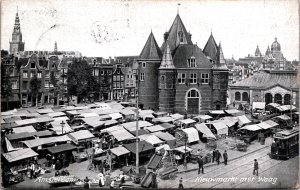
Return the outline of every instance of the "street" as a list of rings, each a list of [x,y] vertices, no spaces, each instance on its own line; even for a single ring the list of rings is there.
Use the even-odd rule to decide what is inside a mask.
[[[298,160],[299,160],[298,156],[285,161],[283,160],[276,160],[272,159],[267,155],[270,151],[269,147],[267,147],[251,154],[250,154],[228,163],[229,164],[225,166],[222,162],[218,165],[205,168],[204,169],[205,174],[200,174],[198,175],[197,171],[193,171],[185,173],[178,174],[175,180],[160,180],[158,183],[159,188],[177,188],[179,180],[182,176],[183,180],[183,184],[184,188],[249,188],[253,187],[254,182],[256,188],[271,188],[290,187],[294,187],[297,181],[298,168],[299,166]],[[257,159],[259,164],[259,177],[253,175],[253,169],[254,159]],[[229,179],[235,178],[236,179],[233,181]],[[218,179],[219,181],[216,180],[213,179]],[[223,179],[225,181],[220,181]]]

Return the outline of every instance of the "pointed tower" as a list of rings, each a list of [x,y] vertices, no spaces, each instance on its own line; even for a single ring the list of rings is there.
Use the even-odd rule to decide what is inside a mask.
[[[159,68],[159,110],[171,113],[173,113],[175,108],[175,99],[176,91],[175,87],[176,81],[176,72],[171,53],[171,51],[167,40],[166,45],[166,47],[164,52],[161,64]]]
[[[149,109],[158,110],[159,104],[158,105],[159,100],[158,77],[158,69],[160,65],[161,61],[162,55],[161,51],[156,41],[152,32],[152,30],[141,53],[138,60],[138,77],[139,75],[138,84],[138,89],[139,103],[143,105],[145,109]]]
[[[20,24],[20,20],[18,15],[18,11],[17,11],[15,19],[14,29],[13,30],[12,37],[12,41],[10,41],[10,53],[12,54],[16,54],[21,51],[25,51],[24,50],[25,43],[23,42],[22,41],[22,36]]]
[[[54,52],[57,52],[57,42],[55,40],[54,48]]]
[[[227,67],[222,48],[221,43],[219,43],[219,45],[216,56],[216,61],[214,65],[213,64],[212,73],[213,79],[212,84],[213,82],[212,97],[212,109],[216,109],[217,110],[222,109],[226,109],[227,99],[228,79],[229,71]]]
[[[216,61],[216,57],[218,49],[218,47],[212,34],[212,32],[203,50],[203,52],[208,58],[209,56],[209,58],[211,62],[215,62]]]
[[[269,45],[268,45],[265,55],[266,56],[270,54],[271,53]]]
[[[188,44],[192,45],[193,44],[191,40],[191,34],[187,32],[187,31],[179,15],[180,14],[177,14],[173,23],[168,33],[167,31],[164,35],[165,42],[162,45],[161,50],[164,52],[166,46],[166,42],[167,40],[172,54],[173,54],[173,51],[181,44]]]
[[[255,57],[261,57],[262,55],[260,51],[258,44],[255,51]]]

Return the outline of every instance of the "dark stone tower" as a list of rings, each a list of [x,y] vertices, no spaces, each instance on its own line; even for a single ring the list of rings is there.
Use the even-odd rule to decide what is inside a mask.
[[[170,112],[174,112],[175,106],[175,101],[176,91],[175,87],[176,81],[176,72],[175,67],[173,63],[171,52],[168,43],[166,43],[166,47],[163,56],[161,64],[159,68],[159,110],[161,111]]]
[[[22,35],[20,26],[20,22],[18,14],[18,11],[17,11],[15,19],[14,29],[13,30],[12,37],[12,41],[10,41],[10,53],[12,54],[16,54],[21,51],[25,51],[24,50],[25,43],[23,42],[22,41]]]

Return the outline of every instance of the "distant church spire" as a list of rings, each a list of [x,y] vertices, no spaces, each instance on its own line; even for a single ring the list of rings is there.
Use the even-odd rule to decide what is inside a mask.
[[[172,57],[170,49],[168,42],[167,40],[166,44],[167,42],[165,50],[163,54],[162,60],[160,68],[175,68],[175,66],[174,66]]]
[[[57,42],[55,40],[54,48],[54,52],[57,52]]]
[[[24,42],[22,42],[22,36],[20,24],[20,21],[18,13],[18,8],[17,6],[17,11],[16,13],[14,26],[12,34],[12,41],[10,43],[10,53],[12,54],[16,54],[20,51],[24,51]]]

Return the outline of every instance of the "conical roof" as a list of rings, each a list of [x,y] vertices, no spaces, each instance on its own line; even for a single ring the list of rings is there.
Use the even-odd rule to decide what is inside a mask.
[[[162,53],[156,41],[152,32],[151,30],[151,32],[142,51],[139,57],[139,59],[161,59],[162,55]]]
[[[216,60],[217,50],[218,52],[218,47],[212,34],[212,32],[203,50],[203,53],[207,56],[211,58],[212,60]]]
[[[168,42],[166,42],[166,46],[163,56],[162,61],[160,67],[161,68],[175,68],[175,66],[174,66],[172,57],[170,49]]]
[[[257,44],[257,47],[255,51],[255,56],[261,56],[262,55],[258,46]]]
[[[268,45],[265,55],[269,55],[271,53],[270,48]]]
[[[167,40],[171,51],[172,53],[176,47],[180,44],[188,44],[192,45],[192,43],[190,35],[187,31],[179,15],[180,14],[177,14],[170,29],[169,28],[168,36]],[[166,46],[166,41],[165,41],[162,46],[162,47],[163,52]]]
[[[226,63],[222,49],[221,44],[220,42],[219,45],[218,50],[216,56],[216,61],[213,68],[220,69],[228,69],[226,65]]]

